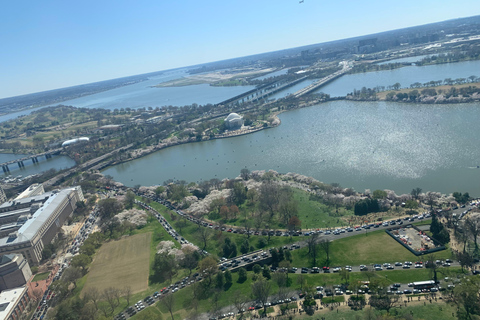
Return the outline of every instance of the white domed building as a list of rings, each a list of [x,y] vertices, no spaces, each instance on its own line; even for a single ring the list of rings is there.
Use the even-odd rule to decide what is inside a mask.
[[[239,115],[236,113],[230,113],[227,118],[224,119],[227,128],[230,130],[233,130],[240,129],[243,125],[244,124],[243,117]]]

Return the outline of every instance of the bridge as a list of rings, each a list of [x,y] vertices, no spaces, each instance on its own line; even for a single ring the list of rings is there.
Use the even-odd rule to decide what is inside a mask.
[[[290,82],[282,83],[282,81],[277,82],[265,85],[261,87],[248,91],[244,93],[231,98],[217,104],[218,105],[223,105],[238,102],[253,102],[262,100],[267,97],[271,95],[294,85],[308,78],[305,76]]]
[[[28,160],[32,160],[33,164],[38,163],[38,158],[43,156],[47,159],[51,158],[53,154],[58,154],[62,149],[63,148],[58,148],[56,149],[50,150],[45,152],[33,155],[31,155],[18,159],[8,161],[0,164],[2,168],[4,173],[6,173],[10,172],[9,165],[14,165],[12,164],[17,163],[18,167],[21,168],[25,167],[25,166],[24,162]]]
[[[293,94],[293,97],[297,98],[309,93],[310,93],[316,90],[322,86],[342,76],[346,73],[352,68],[350,64],[346,61],[342,61],[343,66],[342,70],[340,70],[321,79],[320,79],[306,87],[301,89]]]

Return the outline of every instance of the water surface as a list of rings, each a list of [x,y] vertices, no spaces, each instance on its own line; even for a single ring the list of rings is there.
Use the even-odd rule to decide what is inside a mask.
[[[480,164],[480,150],[477,138],[480,134],[480,128],[477,124],[480,114],[480,104],[434,105],[400,104],[384,102],[362,102],[336,101],[280,114],[282,124],[278,127],[244,136],[183,145],[172,147],[133,161],[110,168],[104,171],[128,186],[161,184],[168,179],[179,179],[189,181],[198,181],[214,178],[235,178],[243,167],[251,170],[270,169],[285,173],[294,172],[306,175],[328,183],[337,182],[344,187],[352,187],[359,192],[368,189],[391,189],[399,193],[408,193],[415,187],[447,193],[455,191],[469,192],[480,197],[480,170],[475,167]]]

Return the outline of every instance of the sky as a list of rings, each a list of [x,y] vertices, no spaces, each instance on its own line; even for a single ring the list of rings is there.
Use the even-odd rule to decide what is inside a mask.
[[[335,40],[480,14],[479,0],[458,0],[453,4],[444,0],[368,0],[364,1],[348,0],[304,0],[303,4],[296,0],[134,0],[88,0],[76,1],[54,0],[25,0],[21,1],[3,1],[0,13],[0,98],[66,87],[81,84],[244,56]]]

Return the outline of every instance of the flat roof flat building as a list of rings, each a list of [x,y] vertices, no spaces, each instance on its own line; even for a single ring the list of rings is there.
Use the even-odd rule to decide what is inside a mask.
[[[30,299],[27,293],[28,290],[26,286],[20,287],[3,291],[0,294],[0,320],[15,320],[20,319],[21,315],[27,306]]]
[[[81,188],[78,186],[56,191],[48,192],[40,195],[7,202],[0,206],[0,219],[3,225],[16,221],[18,229],[1,238],[0,239],[0,255],[16,253],[22,254],[30,265],[36,265],[41,261],[43,248],[52,241],[68,217],[72,214],[76,207],[76,202],[85,200]],[[16,218],[12,221],[12,215]]]

